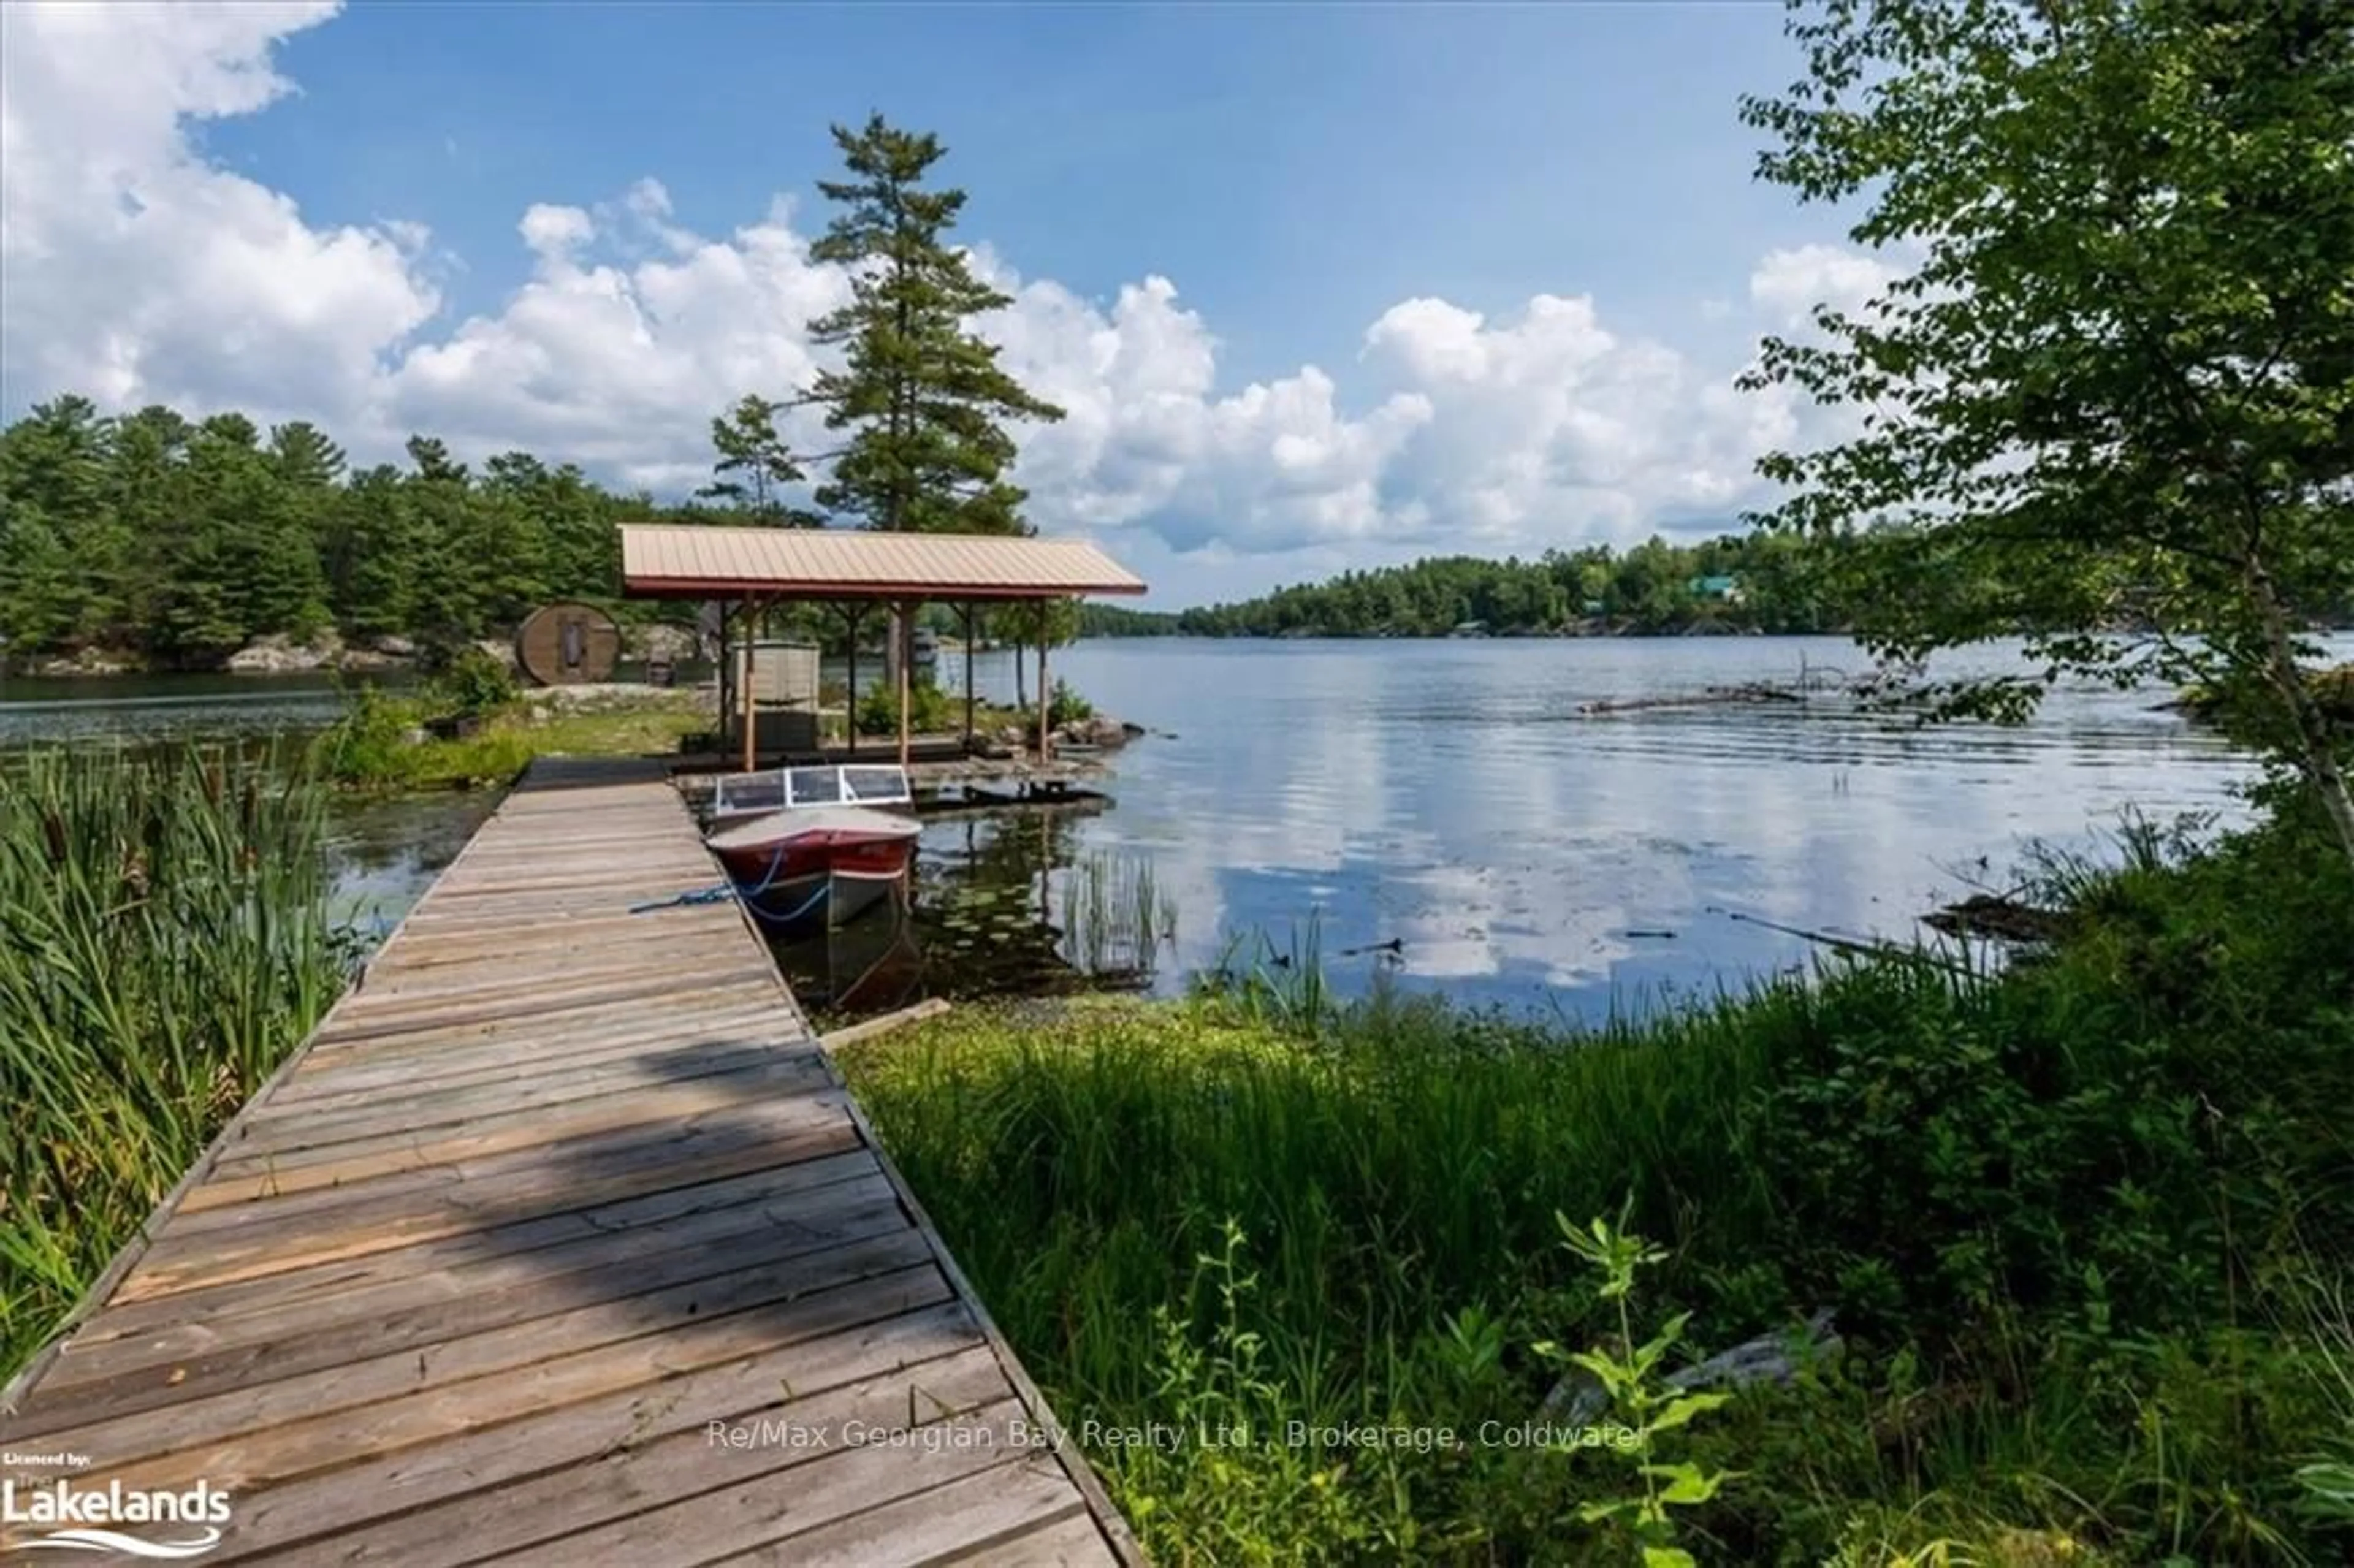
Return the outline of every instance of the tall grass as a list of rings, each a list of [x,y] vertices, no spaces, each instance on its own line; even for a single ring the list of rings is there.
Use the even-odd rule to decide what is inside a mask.
[[[1314,930],[1235,964],[1211,994],[1172,1006],[1100,1005],[1044,1023],[1029,1014],[955,1016],[847,1059],[877,1128],[1065,1421],[1132,1427],[1204,1409],[1267,1436],[1293,1420],[1472,1429],[1532,1418],[1558,1374],[1534,1346],[1615,1341],[1622,1332],[1559,1246],[1559,1224],[1620,1213],[1668,1251],[1641,1336],[1685,1308],[1697,1356],[1834,1307],[1850,1358],[1797,1390],[1748,1394],[1713,1419],[1699,1457],[1743,1475],[1695,1514],[1702,1555],[1712,1562],[2332,1562],[2354,1548],[2354,1518],[2333,1514],[2348,1473],[2342,1346],[2269,1327],[2286,1277],[2313,1299],[2345,1302],[2354,1233],[2354,915],[2304,828],[2271,830],[2180,866],[2148,842],[2105,877],[2069,867],[2079,917],[2048,962],[1986,977],[1901,953],[1856,957],[1713,1007],[1574,1035],[1393,994],[1337,1003],[1317,984]],[[1576,1511],[1611,1480],[1596,1457],[1484,1449],[1313,1451],[1260,1443],[1092,1449],[1161,1562],[1618,1562]]]
[[[1178,913],[1175,899],[1159,885],[1150,858],[1098,853],[1088,855],[1063,875],[1059,886],[1064,959],[1084,973],[1099,976],[1129,975],[1150,977],[1165,948],[1175,942]]]
[[[1303,923],[1294,923],[1282,948],[1265,931],[1229,934],[1219,961],[1195,979],[1195,995],[1217,998],[1244,1019],[1305,1038],[1315,1038],[1334,1016],[1336,999],[1323,967],[1320,911],[1312,908]],[[1372,1012],[1384,1017],[1393,1000],[1383,971],[1376,970]]]
[[[0,1100],[7,1106],[9,1135],[0,1160],[0,1378],[27,1358],[221,1126],[332,1003],[345,977],[345,941],[327,917],[323,789],[287,757],[178,747],[170,751],[44,750],[0,765]]]

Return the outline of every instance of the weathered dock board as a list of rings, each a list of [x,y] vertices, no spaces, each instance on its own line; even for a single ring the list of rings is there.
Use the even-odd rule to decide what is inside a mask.
[[[111,1525],[152,1542],[224,1537],[201,1561],[401,1564],[1136,1563],[1135,1545],[1076,1453],[1055,1446],[1046,1410],[852,1103],[742,912],[731,902],[630,912],[717,877],[676,794],[654,764],[541,764],[474,836],[292,1062],[245,1108],[94,1292],[70,1333],[24,1371],[0,1407],[0,1445],[18,1502],[50,1488],[227,1493],[227,1520]],[[0,1552],[84,1520],[0,1523]]]

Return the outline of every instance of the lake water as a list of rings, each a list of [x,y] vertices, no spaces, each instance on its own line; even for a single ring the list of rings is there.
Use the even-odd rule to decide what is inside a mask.
[[[2166,693],[2072,690],[2055,694],[2029,726],[1918,726],[1900,718],[1780,704],[1674,708],[1581,718],[1580,704],[1798,676],[1802,666],[1863,673],[1871,662],[1841,639],[1725,639],[1105,644],[1073,649],[1060,667],[1108,711],[1178,736],[1143,741],[1120,760],[1116,810],[1078,830],[1084,844],[1147,853],[1180,912],[1179,968],[1216,961],[1225,932],[1288,928],[1316,909],[1329,969],[1352,990],[1384,964],[1406,985],[1586,1018],[1808,961],[1821,947],[1772,927],[1905,943],[1927,935],[1917,917],[1975,889],[2005,889],[2031,840],[2084,851],[2103,848],[2129,807],[2160,821],[2190,811],[2236,817],[2249,766],[2214,736],[2154,707]],[[2006,668],[2016,655],[1990,648],[1953,655],[1935,673]],[[1394,941],[1397,952],[1339,960],[1334,954]]]
[[[1862,673],[1870,662],[1842,640],[1742,638],[1403,642],[1107,641],[1057,652],[1053,667],[1105,711],[1156,732],[1114,759],[1109,808],[1087,814],[946,821],[927,825],[913,925],[891,933],[912,989],[989,990],[991,967],[967,962],[1026,946],[1007,937],[1025,920],[1034,957],[1105,968],[1101,950],[1077,955],[1089,899],[1129,907],[1142,867],[1155,905],[1173,913],[1174,938],[1112,959],[1163,991],[1263,934],[1283,948],[1314,919],[1327,971],[1343,991],[1362,991],[1376,973],[1474,1001],[1595,1018],[1808,962],[1824,949],[1791,930],[1907,943],[1925,935],[1918,916],[1970,891],[2006,889],[2031,842],[2099,851],[2130,808],[2160,821],[2189,812],[2234,819],[2250,767],[2214,736],[2154,707],[2163,692],[2062,691],[2028,726],[1930,726],[1819,705],[1746,704],[1581,717],[1579,705],[1797,676],[1802,667]],[[34,736],[317,723],[334,710],[323,682],[188,683],[56,683],[0,688],[0,743]],[[335,850],[345,904],[392,917],[462,842],[490,800],[455,797],[347,812]],[[834,949],[793,957],[797,984],[832,990],[873,960]],[[975,675],[984,694],[1012,696],[1011,659],[984,656]],[[1938,671],[2006,667],[2004,649],[1957,653]],[[2337,639],[2333,657],[2354,657],[2354,639]]]
[[[215,736],[324,726],[341,711],[344,699],[330,678],[314,674],[280,676],[195,674],[91,678],[0,677],[0,748],[37,741],[100,742],[140,739],[161,735]]]

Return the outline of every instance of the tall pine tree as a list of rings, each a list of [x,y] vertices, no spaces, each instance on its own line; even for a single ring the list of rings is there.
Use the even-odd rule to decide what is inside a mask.
[[[925,176],[946,152],[937,136],[895,130],[878,113],[861,129],[832,128],[852,179],[821,183],[822,193],[841,207],[811,256],[854,269],[852,302],[810,323],[816,342],[845,349],[844,366],[820,374],[808,397],[825,409],[828,428],[852,433],[816,494],[819,504],[884,530],[1016,534],[1029,531],[1020,514],[1025,493],[1004,479],[1016,448],[1003,426],[1013,420],[1058,420],[1064,411],[1030,393],[997,364],[998,350],[968,329],[971,319],[1013,302],[973,274],[967,256],[947,239],[967,198],[962,190],[925,188]]]
[[[121,567],[124,548],[105,482],[115,443],[113,427],[87,398],[69,396],[41,405],[0,438],[0,639],[27,651],[80,641],[102,630],[112,578]]]
[[[480,563],[471,552],[476,496],[467,468],[453,459],[443,440],[413,435],[406,445],[414,471],[404,484],[414,556],[412,562],[411,619],[415,636],[430,659],[451,656],[464,642],[479,635],[490,590]]]

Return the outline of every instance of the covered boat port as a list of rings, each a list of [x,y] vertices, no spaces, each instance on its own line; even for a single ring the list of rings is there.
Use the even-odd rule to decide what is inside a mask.
[[[627,598],[718,603],[721,607],[721,709],[735,721],[737,761],[748,772],[758,765],[755,683],[738,677],[764,612],[789,603],[819,603],[841,609],[850,630],[850,752],[856,755],[857,646],[864,615],[879,607],[909,626],[925,604],[952,604],[960,614],[968,659],[976,641],[976,613],[981,607],[1146,592],[1146,584],[1088,541],[1041,537],[711,525],[624,524],[621,528],[623,592]],[[898,762],[911,761],[910,660],[896,659]],[[1037,750],[1041,764],[1051,761],[1046,637],[1040,639]],[[962,741],[966,756],[976,751],[974,692],[967,676]]]

